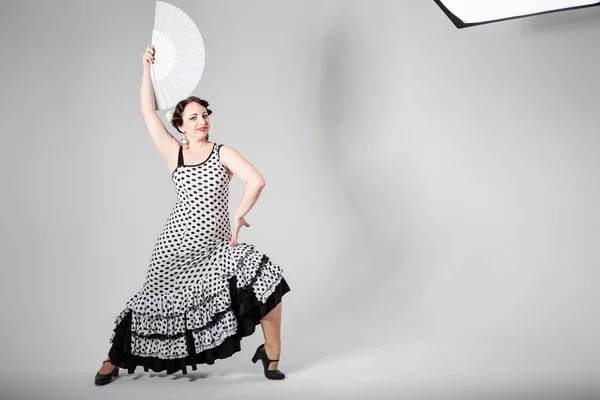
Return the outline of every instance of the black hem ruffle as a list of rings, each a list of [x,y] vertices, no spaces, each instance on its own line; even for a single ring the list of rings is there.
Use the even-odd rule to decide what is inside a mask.
[[[176,359],[164,359],[156,357],[144,357],[131,354],[131,309],[114,329],[115,333],[109,353],[111,363],[127,370],[130,374],[135,372],[136,367],[141,366],[147,373],[150,369],[155,372],[165,371],[168,375],[180,371],[187,375],[187,366],[191,366],[193,371],[197,369],[197,364],[214,364],[215,360],[227,358],[241,350],[241,338],[252,335],[260,321],[264,317],[280,303],[284,294],[291,290],[283,277],[265,303],[260,302],[250,287],[237,289],[237,282],[235,275],[230,281],[229,289],[232,301],[231,308],[236,317],[238,325],[236,333],[228,338],[219,346],[196,354],[191,330],[186,332],[188,351],[188,356]]]

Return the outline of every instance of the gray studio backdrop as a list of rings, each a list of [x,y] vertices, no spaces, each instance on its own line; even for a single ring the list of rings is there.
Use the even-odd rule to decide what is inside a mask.
[[[538,384],[560,380],[597,383],[599,371],[600,188],[599,73],[600,10],[592,9],[519,20],[458,31],[432,1],[201,1],[179,0],[173,3],[194,17],[206,43],[206,69],[194,94],[209,100],[214,111],[212,140],[234,147],[260,170],[268,183],[239,238],[254,244],[284,268],[292,291],[284,298],[282,368],[289,373],[303,370],[330,358],[374,347],[393,351],[411,346],[408,337],[421,341],[421,357],[435,371],[436,358],[427,356],[428,343],[453,348],[464,344],[465,365],[475,371],[509,358],[506,374],[528,373]],[[11,377],[73,374],[90,380],[107,353],[114,319],[142,283],[154,244],[176,198],[168,169],[152,144],[139,110],[142,54],[151,38],[155,1],[3,1],[0,17],[2,145],[2,319],[0,375],[6,384]],[[257,371],[248,359],[263,337],[260,329],[242,342],[242,352],[211,367],[221,371]],[[236,209],[244,188],[238,177],[231,184],[231,212]]]

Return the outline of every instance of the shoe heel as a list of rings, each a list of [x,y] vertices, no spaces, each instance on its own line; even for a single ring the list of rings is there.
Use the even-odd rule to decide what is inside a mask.
[[[255,353],[255,354],[252,359],[252,362],[255,363],[260,359],[258,353]]]

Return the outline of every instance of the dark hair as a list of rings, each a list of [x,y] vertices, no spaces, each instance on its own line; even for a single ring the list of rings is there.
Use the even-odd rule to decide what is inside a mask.
[[[182,114],[186,106],[191,103],[195,102],[206,108],[208,115],[212,115],[212,110],[208,109],[209,104],[208,101],[199,98],[195,96],[191,96],[186,99],[182,100],[178,102],[174,109],[172,118],[171,123],[175,128],[178,132],[182,133],[178,128],[183,125],[183,121]],[[208,134],[207,137],[208,140]]]

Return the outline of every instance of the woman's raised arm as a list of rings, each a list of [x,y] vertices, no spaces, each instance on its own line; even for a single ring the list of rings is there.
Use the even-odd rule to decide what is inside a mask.
[[[143,56],[143,74],[140,97],[142,114],[154,144],[165,160],[170,170],[174,169],[177,163],[178,151],[180,144],[167,130],[155,110],[156,105],[153,85],[151,77],[151,65],[154,60],[155,49],[152,45],[148,45]]]

